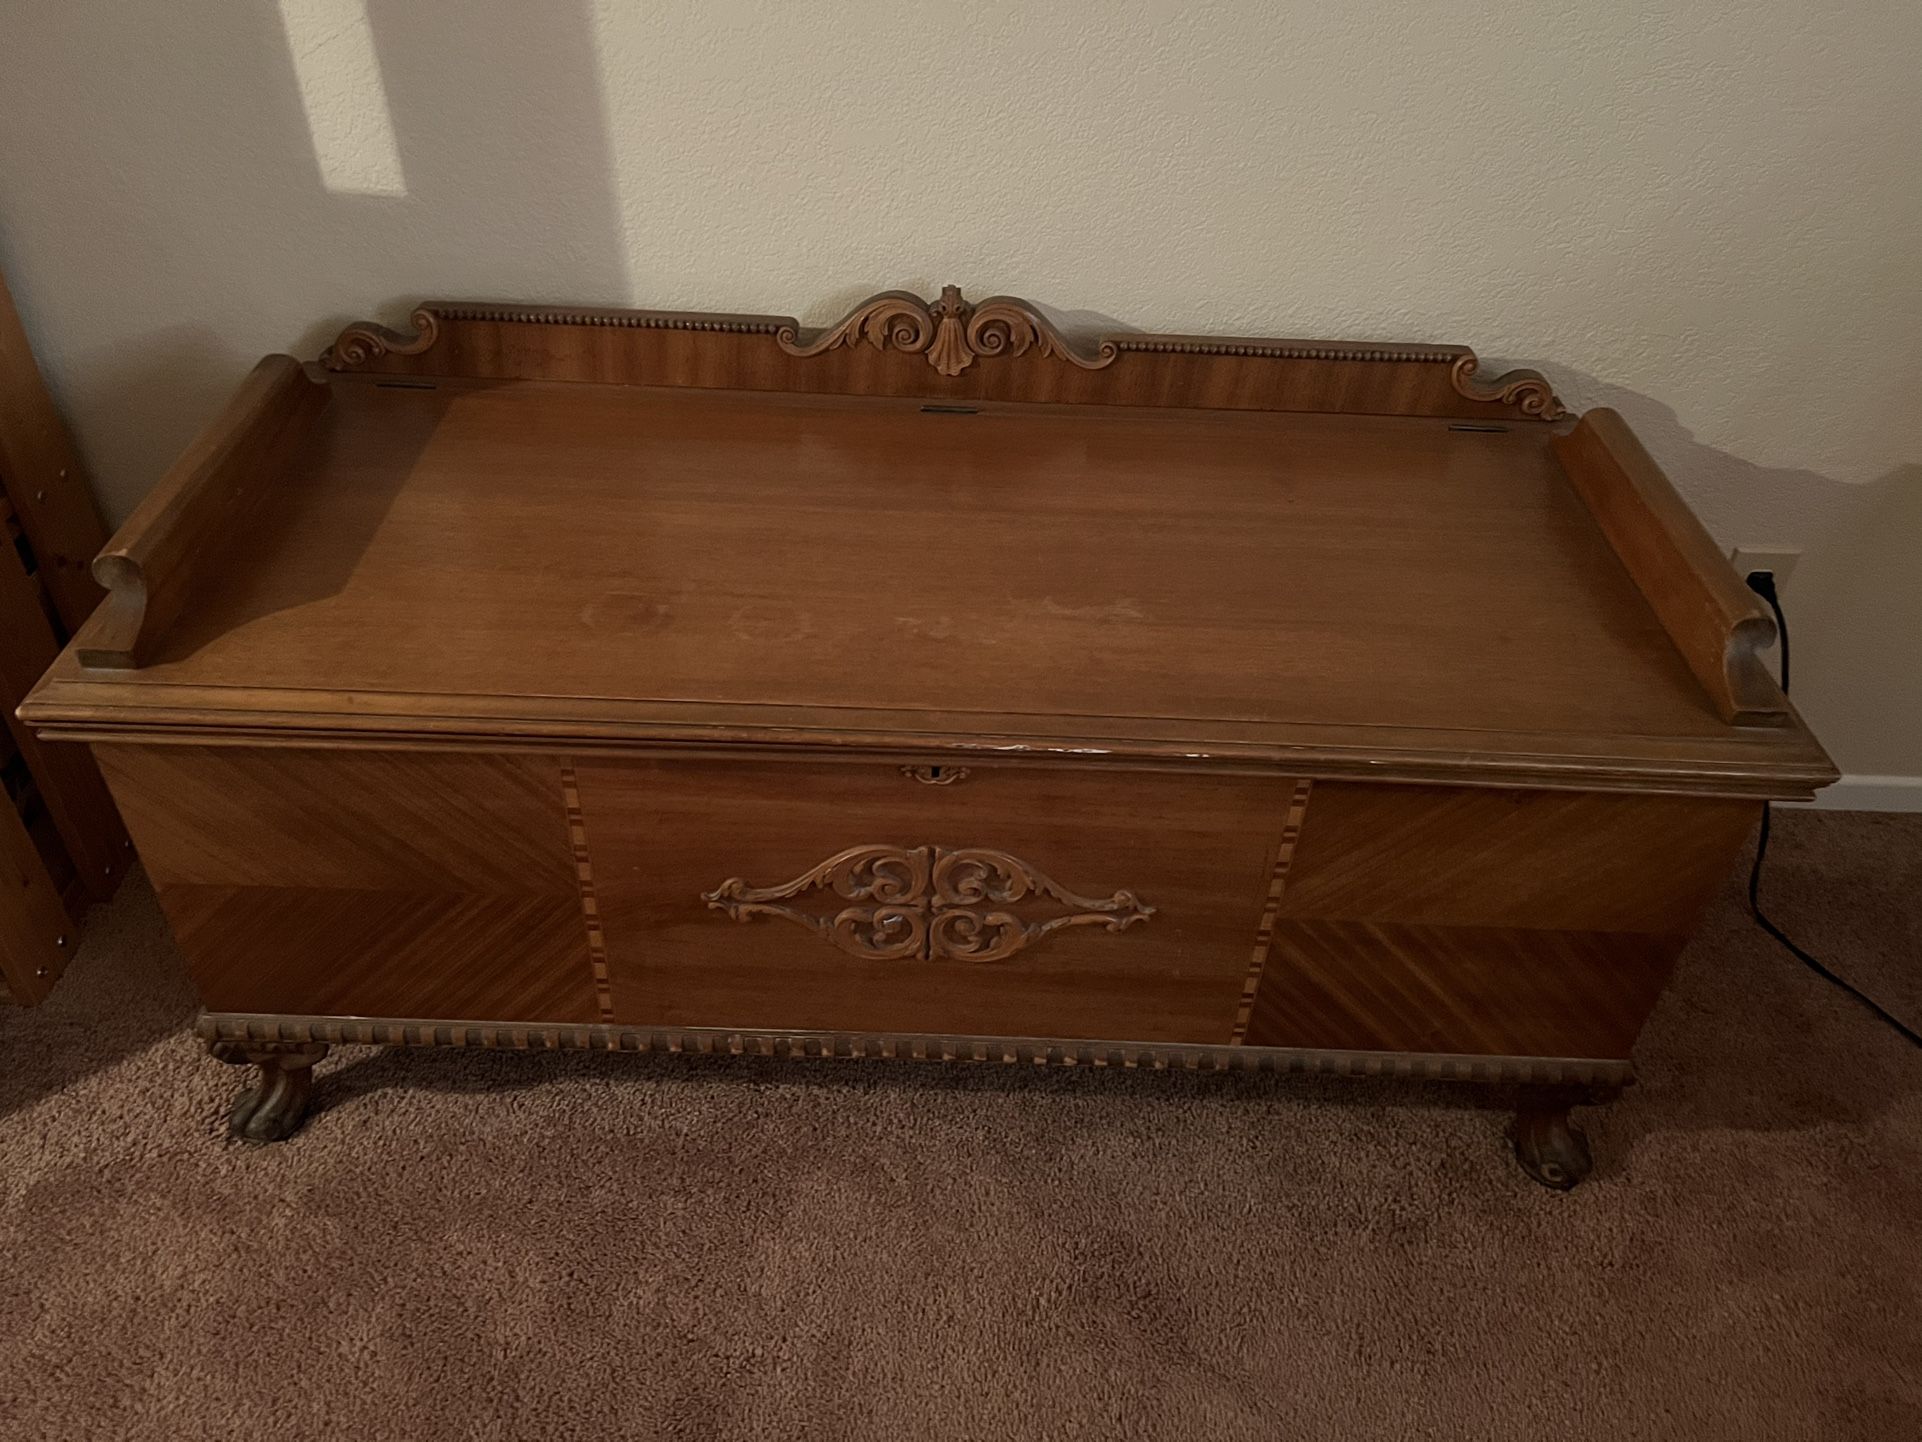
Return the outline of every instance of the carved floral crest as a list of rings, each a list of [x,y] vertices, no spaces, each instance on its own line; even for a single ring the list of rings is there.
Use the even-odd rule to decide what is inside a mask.
[[[1027,302],[1011,297],[995,297],[976,305],[965,300],[958,286],[947,285],[932,304],[908,292],[886,292],[865,302],[837,324],[802,344],[797,328],[789,326],[777,333],[777,342],[791,354],[805,358],[864,340],[879,350],[892,348],[909,353],[924,353],[932,366],[944,376],[958,376],[979,357],[1020,356],[1033,348],[1038,355],[1062,358],[1086,369],[1101,369],[1114,361],[1119,349],[1105,340],[1091,353],[1073,346]]]
[[[803,926],[850,955],[872,960],[912,959],[987,962],[1004,960],[1058,929],[1095,924],[1115,933],[1148,919],[1155,910],[1124,889],[1105,899],[1086,898],[1065,889],[1024,861],[996,849],[865,845],[848,848],[786,884],[756,888],[737,876],[726,881],[702,899],[737,922],[767,915]],[[857,904],[831,911],[779,904],[820,891]],[[1023,916],[1014,908],[1051,910],[1067,908],[1056,915]]]

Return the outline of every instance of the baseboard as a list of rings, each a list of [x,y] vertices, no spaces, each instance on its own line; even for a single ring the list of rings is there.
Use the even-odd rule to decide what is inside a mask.
[[[1922,776],[1870,775],[1844,775],[1837,783],[1820,791],[1812,803],[1791,803],[1819,809],[1906,812],[1922,812]]]

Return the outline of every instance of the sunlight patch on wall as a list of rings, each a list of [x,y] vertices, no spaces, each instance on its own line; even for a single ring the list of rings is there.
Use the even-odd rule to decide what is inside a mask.
[[[280,12],[298,82],[316,160],[326,189],[333,193],[404,198],[407,188],[364,0],[279,0]]]

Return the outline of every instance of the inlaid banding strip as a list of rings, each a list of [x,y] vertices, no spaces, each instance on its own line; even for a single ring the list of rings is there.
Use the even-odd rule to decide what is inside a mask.
[[[1230,1040],[1231,1045],[1243,1044],[1250,1025],[1254,1005],[1270,952],[1281,900],[1303,822],[1312,784],[1309,778],[1297,782],[1284,822],[1269,886]]]
[[[563,764],[561,774],[564,807],[575,864],[584,927],[599,1014],[603,1021],[612,1019],[613,1009],[607,950],[596,895],[586,827],[579,795],[576,769],[571,761]]]

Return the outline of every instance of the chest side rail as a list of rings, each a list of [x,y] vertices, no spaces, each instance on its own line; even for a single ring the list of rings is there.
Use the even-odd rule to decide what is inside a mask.
[[[1776,640],[1776,626],[1759,599],[1743,584],[1712,538],[1620,415],[1610,408],[1589,410],[1574,429],[1551,443],[1571,482],[1725,722],[1737,725],[1767,725],[1785,722],[1791,710],[1760,655]]]
[[[293,357],[272,354],[259,362],[239,390],[136,509],[94,562],[93,577],[108,590],[108,598],[74,639],[80,664],[89,668],[134,669],[142,664],[190,596],[195,578],[240,532],[248,515],[270,486],[330,397],[328,383],[310,376]]]

